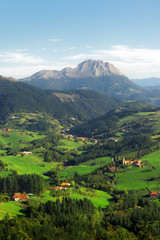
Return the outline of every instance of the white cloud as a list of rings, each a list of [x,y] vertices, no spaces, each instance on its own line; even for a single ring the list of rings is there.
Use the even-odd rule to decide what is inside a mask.
[[[58,52],[60,50],[58,49],[53,49],[53,52]]]
[[[38,64],[46,62],[40,57],[36,56],[35,56],[28,52],[13,51],[10,51],[6,52],[0,52],[0,63],[13,63],[13,64],[17,63],[22,64],[20,63],[31,64]]]
[[[109,48],[111,49],[97,50],[92,51],[89,53],[82,53],[75,55],[74,55],[62,58],[69,62],[74,62],[78,63],[85,60],[90,58],[104,61],[109,62],[113,64],[121,70],[124,74],[130,78],[137,78],[154,76],[156,77],[160,77],[160,49],[135,48],[123,45],[114,45]]]
[[[42,58],[31,53],[26,49],[19,49],[12,51],[0,52],[0,74],[3,74],[5,76],[11,76],[16,78],[20,78],[29,76],[33,74],[38,71],[46,69],[51,70],[60,70],[66,67],[73,67],[77,66],[81,62],[90,59],[100,60],[111,63],[127,76],[130,78],[134,78],[155,77],[160,77],[160,49],[135,48],[123,45],[114,45],[109,48],[97,50],[90,49],[89,53],[84,52],[74,55],[69,52],[75,47],[71,47],[65,50],[68,56],[60,56],[60,50],[55,48],[51,52],[51,56],[56,56],[56,52],[59,52],[56,58],[59,62],[54,62],[54,58],[51,63],[51,60],[47,61]],[[55,54],[52,53],[55,52]]]
[[[28,77],[34,74],[39,71],[44,70],[61,70],[63,68],[68,67],[68,64],[64,62],[55,62],[52,64],[47,64],[29,65],[20,65],[13,67],[4,67],[0,66],[0,74],[6,77],[13,77],[17,79]]]
[[[77,48],[75,47],[72,47],[68,48],[62,51],[64,52],[68,52],[73,50]]]
[[[89,49],[93,48],[93,46],[89,45],[84,46]]]
[[[52,38],[48,40],[51,42],[59,42],[61,40],[57,38]]]

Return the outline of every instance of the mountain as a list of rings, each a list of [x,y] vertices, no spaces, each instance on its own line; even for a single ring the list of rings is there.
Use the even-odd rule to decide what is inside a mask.
[[[68,119],[74,117],[80,119],[89,119],[97,117],[102,115],[106,113],[111,110],[121,106],[121,101],[116,100],[103,94],[97,93],[91,90],[83,90],[65,91],[61,91],[45,90],[37,88],[28,84],[11,80],[0,76],[0,120],[4,120],[7,115],[17,112],[26,111],[30,112],[34,112],[38,111],[52,114],[56,118],[60,120],[67,117]]]
[[[133,82],[142,87],[155,86],[160,86],[160,78],[152,77],[148,78],[138,79],[132,79]]]
[[[92,60],[88,60],[81,63],[75,68],[66,68],[60,71],[51,70],[47,70],[41,71],[27,78],[21,79],[19,80],[41,88],[47,89],[62,90],[67,90],[83,88],[89,88],[115,98],[126,99],[135,99],[138,97],[141,101],[143,89],[130,80],[125,76],[115,67],[111,64],[107,62]]]

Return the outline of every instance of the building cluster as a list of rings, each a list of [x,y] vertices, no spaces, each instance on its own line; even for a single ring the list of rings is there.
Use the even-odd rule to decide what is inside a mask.
[[[144,165],[141,160],[127,160],[123,159],[122,162],[123,165],[131,165],[137,167],[144,167]]]
[[[1,131],[8,131],[6,132],[11,131],[13,130],[10,128],[3,128],[1,129],[0,130]]]
[[[32,155],[33,153],[28,151],[24,151],[19,153],[22,155]]]
[[[71,134],[66,133],[65,130],[62,130],[60,134],[62,136],[68,137],[71,138],[78,140],[84,141],[88,141],[90,140],[86,137],[78,137]],[[97,139],[92,139],[91,142],[93,143],[97,143],[98,142]]]
[[[53,189],[57,191],[58,190],[66,190],[68,186],[69,188],[71,185],[71,184],[66,182],[62,182],[61,185],[62,186],[55,186]]]

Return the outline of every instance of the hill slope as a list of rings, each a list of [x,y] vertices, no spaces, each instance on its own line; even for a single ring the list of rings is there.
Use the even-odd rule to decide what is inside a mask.
[[[24,111],[33,112],[37,111],[44,112],[52,114],[55,118],[60,119],[66,116],[70,117],[74,117],[82,119],[87,119],[100,116],[114,108],[120,106],[120,102],[104,95],[99,94],[90,90],[86,90],[62,92],[58,92],[47,90],[43,90],[27,84],[20,82],[14,82],[7,79],[3,77],[0,77],[0,110],[1,108],[0,116],[0,120],[4,119],[7,115],[15,112],[19,112]]]
[[[160,78],[152,77],[148,78],[140,79],[132,79],[133,82],[142,87],[143,87],[154,86],[152,87],[156,86],[160,86]]]

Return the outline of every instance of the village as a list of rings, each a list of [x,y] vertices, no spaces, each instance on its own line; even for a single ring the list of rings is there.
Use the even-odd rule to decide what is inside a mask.
[[[75,136],[71,134],[69,134],[64,130],[62,130],[60,134],[62,136],[69,137],[67,138],[72,138],[77,140],[86,141],[90,141],[92,143],[96,143],[99,141],[96,139],[90,139],[86,137],[81,137]]]

